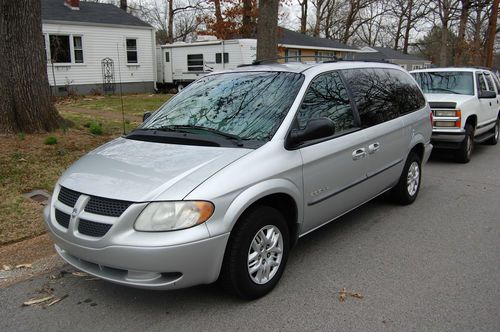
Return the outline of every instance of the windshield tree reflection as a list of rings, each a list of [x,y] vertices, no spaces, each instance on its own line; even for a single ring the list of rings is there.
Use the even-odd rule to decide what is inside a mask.
[[[412,73],[415,79],[421,87],[424,93],[449,94],[457,94],[474,95],[474,85],[472,73],[468,72],[452,72],[437,71],[435,72],[418,72]]]
[[[242,72],[238,73],[229,73],[207,76],[195,82],[182,92],[167,103],[145,123],[138,129],[157,129],[180,126],[200,127],[212,129],[219,132],[237,136],[242,139],[263,140],[269,140],[277,129],[286,115],[296,96],[303,81],[303,75],[295,73],[283,72]]]

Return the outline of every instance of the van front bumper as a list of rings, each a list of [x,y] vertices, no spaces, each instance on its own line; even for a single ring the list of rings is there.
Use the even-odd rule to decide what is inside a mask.
[[[44,212],[45,221],[55,243],[55,248],[57,252],[66,262],[80,270],[89,274],[114,283],[140,288],[164,290],[183,288],[201,284],[208,284],[217,280],[221,268],[229,233],[204,237],[199,239],[199,234],[204,234],[205,224],[188,229],[171,232],[159,232],[153,233],[137,232],[131,229],[121,234],[111,234],[99,241],[87,240],[73,229],[72,222],[66,232],[60,230],[51,219],[51,207],[47,206]],[[179,238],[191,238],[191,240],[179,244]],[[130,245],[125,240],[129,240]]]

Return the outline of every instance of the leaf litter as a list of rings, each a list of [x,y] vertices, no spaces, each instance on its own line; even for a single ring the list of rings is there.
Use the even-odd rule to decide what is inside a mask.
[[[348,295],[349,296],[353,298],[362,299],[365,297],[360,293],[358,292],[348,292],[345,287],[338,292],[339,296],[339,301],[342,302],[346,301]]]

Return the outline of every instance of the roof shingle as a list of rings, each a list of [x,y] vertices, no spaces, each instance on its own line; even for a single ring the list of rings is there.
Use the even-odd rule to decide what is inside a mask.
[[[111,4],[105,4],[80,1],[80,10],[73,10],[69,8],[64,4],[64,0],[41,0],[42,10],[42,21],[60,21],[89,23],[118,25],[142,27],[147,27],[152,28],[151,26],[138,18]]]

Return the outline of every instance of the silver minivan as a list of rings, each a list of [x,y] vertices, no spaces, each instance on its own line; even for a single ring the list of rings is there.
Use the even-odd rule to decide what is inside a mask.
[[[205,76],[190,85],[146,119],[139,128],[92,151],[71,166],[56,183],[51,202],[44,212],[47,226],[54,238],[56,251],[68,263],[87,273],[118,284],[151,289],[174,289],[218,281],[241,298],[253,299],[265,295],[277,284],[283,272],[290,250],[299,238],[387,191],[401,204],[413,203],[419,192],[422,168],[432,149],[430,142],[432,114],[420,89],[412,77],[398,66],[382,63],[338,61],[334,63],[314,64],[293,63],[249,66]]]

